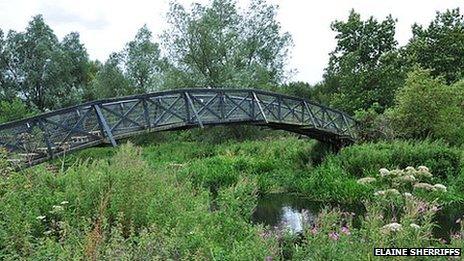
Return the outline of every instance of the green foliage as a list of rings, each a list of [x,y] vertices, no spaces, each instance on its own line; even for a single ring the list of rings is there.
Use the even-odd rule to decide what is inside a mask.
[[[330,27],[337,33],[337,46],[330,56],[330,60],[324,76],[325,83],[323,88],[330,96],[330,103],[334,106],[350,113],[360,109],[368,109],[374,102],[378,102],[382,110],[392,105],[395,91],[401,86],[403,79],[403,65],[396,49],[397,42],[394,38],[396,21],[389,15],[384,21],[378,21],[372,17],[363,21],[358,13],[352,10],[347,21],[334,21]]]
[[[25,32],[20,32],[10,31],[6,39],[3,53],[6,61],[6,67],[2,73],[6,77],[5,81],[9,92],[24,97],[27,103],[41,110],[60,108],[72,104],[79,102],[83,86],[86,84],[85,79],[86,68],[88,59],[86,51],[80,42],[78,33],[72,33],[64,37],[63,41],[59,42],[52,30],[45,22],[41,15],[36,15],[29,23]]]
[[[137,33],[134,40],[126,44],[125,48],[121,53],[122,65],[127,79],[129,80],[131,87],[135,89],[133,93],[143,93],[155,91],[160,88],[162,79],[161,72],[163,65],[160,56],[160,52],[158,44],[152,42],[152,33],[145,24]]]
[[[392,121],[389,117],[382,113],[377,112],[381,110],[379,103],[374,103],[369,109],[365,110],[357,110],[355,113],[355,117],[358,122],[357,134],[360,141],[369,141],[390,140],[396,137],[395,131],[392,125],[393,125]]]
[[[404,168],[408,166],[416,166],[424,165],[428,166],[435,176],[439,177],[440,179],[453,178],[459,174],[461,169],[461,153],[459,149],[450,147],[443,143],[438,141],[426,141],[412,142],[400,141],[371,143],[347,147],[342,149],[339,156],[345,170],[353,176],[362,177],[372,175],[377,172],[380,168],[385,167],[393,169],[396,168]]]
[[[431,211],[436,211],[436,203],[427,200],[456,200],[463,193],[464,171],[458,167],[461,152],[438,142],[399,142],[355,145],[344,149],[337,155],[325,154],[324,146],[293,138],[215,144],[179,141],[162,143],[141,149],[129,144],[121,146],[116,152],[110,148],[94,148],[74,154],[70,160],[78,161],[63,171],[47,170],[43,164],[17,174],[7,167],[2,169],[0,184],[0,259],[202,259],[242,260],[291,257],[296,260],[305,260],[309,258],[354,259],[371,254],[373,247],[411,246],[444,246],[431,236]],[[338,211],[323,211],[312,228],[305,228],[297,243],[294,237],[281,235],[250,223],[251,214],[256,205],[258,193],[267,193],[278,190],[298,192],[316,200],[365,202],[367,212],[354,228],[352,214]],[[378,176],[379,167],[402,168],[403,162],[408,166],[428,165],[434,175],[453,175],[448,179],[433,177],[422,181],[432,182],[443,181],[447,188],[449,196],[438,195],[438,191],[430,191],[396,184],[396,179],[411,173],[411,168],[404,170],[402,175]],[[451,246],[461,246],[464,232],[452,236]],[[325,158],[316,166],[310,156],[313,152],[320,152]],[[398,222],[402,228],[399,232],[389,230],[391,222]],[[377,179],[371,184],[357,179],[369,175]],[[413,200],[407,201],[400,192],[413,192]],[[209,186],[216,186],[216,195],[212,197]],[[5,166],[4,157],[0,157],[0,166]],[[427,213],[417,211],[424,208]],[[419,228],[410,225],[417,224]]]
[[[263,87],[280,83],[284,76],[284,66],[291,40],[289,33],[281,33],[281,27],[276,18],[277,7],[269,4],[262,0],[251,1],[249,8],[243,11],[239,10],[235,0],[213,0],[206,5],[194,4],[190,10],[185,9],[182,5],[176,2],[172,2],[168,16],[169,29],[163,34],[163,44],[168,51],[167,58],[171,67],[166,72],[165,87],[169,88],[205,86],[217,87],[228,86],[253,87]]]
[[[370,190],[357,183],[353,175],[351,175],[345,171],[340,163],[338,158],[331,156],[329,156],[323,163],[312,170],[306,175],[298,179],[295,183],[296,191],[310,198],[323,201],[346,202],[356,202],[369,196]]]
[[[417,69],[409,74],[404,87],[398,93],[396,97],[396,105],[389,114],[393,120],[395,128],[399,136],[407,138],[423,138],[427,137],[442,138],[454,144],[460,144],[464,141],[463,133],[459,131],[464,127],[464,111],[462,107],[464,100],[464,85],[461,81],[452,86],[448,86],[439,78],[435,79],[431,77],[428,70]]]
[[[89,92],[91,93],[88,95],[94,99],[116,97],[120,96],[124,96],[132,94],[134,90],[130,87],[129,82],[121,70],[118,66],[120,59],[117,53],[113,53],[98,72],[95,77],[92,83],[92,88]]]
[[[0,189],[0,258],[5,259],[35,259],[39,258],[62,259],[113,259],[117,258],[168,259],[212,259],[217,258],[230,260],[261,259],[268,255],[273,256],[278,255],[276,242],[272,238],[264,239],[259,236],[261,229],[247,222],[256,203],[256,186],[253,180],[240,180],[234,185],[219,191],[218,201],[219,209],[213,212],[209,212],[209,200],[208,191],[192,187],[187,180],[179,184],[174,173],[167,169],[160,173],[154,173],[141,158],[139,149],[125,144],[110,161],[100,161],[74,166],[57,176],[40,168],[22,173],[12,173],[9,179],[3,179]]]
[[[33,111],[29,108],[20,100],[16,98],[11,101],[0,101],[0,123],[16,120],[30,116],[32,116],[35,112]]]
[[[314,93],[313,87],[309,83],[298,81],[300,82],[292,82],[284,84],[280,87],[272,91],[281,92],[282,92],[289,95],[306,99],[313,99],[313,91]]]
[[[425,28],[416,24],[412,27],[413,36],[406,48],[405,51],[410,63],[416,63],[423,67],[431,70],[431,74],[435,77],[439,76],[443,76],[447,83],[453,83],[464,77],[464,16],[460,13],[460,9],[456,8],[442,12],[437,12],[435,19]]]

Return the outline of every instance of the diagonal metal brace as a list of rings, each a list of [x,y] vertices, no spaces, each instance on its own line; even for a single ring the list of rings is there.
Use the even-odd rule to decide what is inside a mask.
[[[269,123],[264,112],[260,102],[255,93],[256,92],[252,92],[254,100],[256,101],[260,111],[266,123]]]
[[[191,107],[196,119],[197,119],[198,123],[202,129],[203,128],[204,128],[203,124],[194,105],[190,96],[188,93],[189,92],[184,92],[184,94],[186,97],[190,106]]]
[[[98,104],[94,105],[93,104],[94,109],[95,109],[100,126],[104,131],[105,132],[107,137],[111,143],[113,147],[115,147],[117,146],[116,142],[108,125],[105,118],[102,113],[100,108]]]

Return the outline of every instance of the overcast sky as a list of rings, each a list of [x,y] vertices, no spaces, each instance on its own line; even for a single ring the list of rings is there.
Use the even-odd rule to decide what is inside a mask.
[[[94,0],[0,0],[0,27],[3,31],[14,30],[23,30],[33,15],[43,14],[47,23],[51,26],[60,39],[66,34],[72,31],[79,32],[91,58],[104,61],[111,52],[121,50],[125,43],[133,38],[137,30],[146,23],[155,35],[155,40],[166,26],[165,15],[169,5],[169,0],[132,0],[128,1]],[[292,34],[294,42],[289,68],[297,70],[292,79],[316,83],[322,79],[323,70],[328,61],[328,53],[334,49],[335,45],[334,34],[330,29],[330,23],[335,20],[346,20],[349,10],[353,8],[365,18],[372,16],[382,20],[389,14],[398,19],[396,37],[400,45],[404,45],[411,36],[411,25],[415,22],[426,25],[433,19],[437,10],[459,7],[464,11],[464,0],[389,0],[385,1],[375,0],[331,0],[315,1],[293,0],[268,0],[279,5],[280,9],[278,18],[284,30]],[[205,0],[178,0],[188,6],[193,2],[207,3]],[[238,0],[241,6],[245,7],[249,0]]]

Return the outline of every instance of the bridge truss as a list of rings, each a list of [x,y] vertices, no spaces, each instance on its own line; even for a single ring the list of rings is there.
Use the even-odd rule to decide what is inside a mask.
[[[0,125],[0,147],[7,149],[8,161],[18,166],[31,166],[70,152],[108,142],[114,146],[119,139],[145,132],[184,129],[209,125],[240,124],[250,124],[289,131],[300,134],[339,146],[356,141],[355,120],[347,114],[304,99],[260,90],[246,89],[180,89],[175,90],[118,98],[95,101]]]

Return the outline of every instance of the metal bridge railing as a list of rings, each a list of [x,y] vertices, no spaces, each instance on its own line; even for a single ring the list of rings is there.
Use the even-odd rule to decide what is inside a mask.
[[[195,127],[199,126],[235,123],[253,124],[300,133],[319,140],[336,144],[352,142],[356,139],[355,120],[347,114],[304,99],[260,90],[246,89],[181,89],[119,98],[94,101],[71,107],[0,125],[0,146],[8,150],[8,160],[19,165],[34,165],[67,152],[104,143],[110,143],[116,147],[116,140],[142,132]]]

